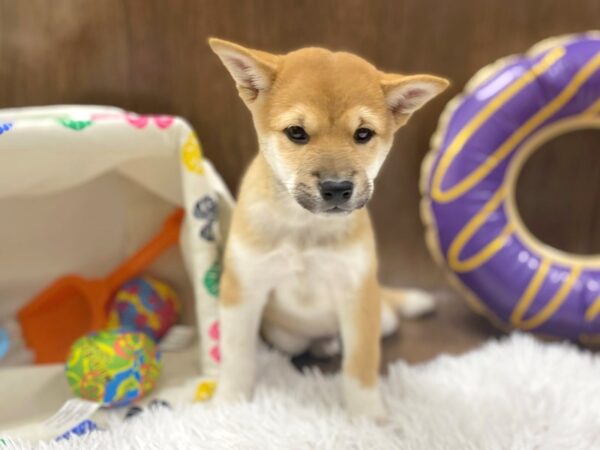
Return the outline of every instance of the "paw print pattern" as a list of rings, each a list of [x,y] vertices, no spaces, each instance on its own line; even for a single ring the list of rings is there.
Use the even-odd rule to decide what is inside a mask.
[[[185,168],[189,171],[196,174],[201,175],[205,172],[202,163],[202,149],[195,133],[191,131],[188,137],[182,148],[181,157]]]
[[[214,321],[209,328],[208,333],[209,338],[212,342],[212,345],[209,351],[209,354],[215,363],[220,363],[221,359],[220,349],[219,345],[220,333],[220,326],[218,321]]]
[[[144,129],[150,122],[154,122],[157,127],[163,130],[168,129],[172,124],[174,120],[174,117],[166,115],[139,115],[132,113],[127,113],[125,117],[128,123],[136,128],[140,129]]]
[[[211,242],[215,241],[215,236],[212,225],[212,221],[205,226],[201,229],[200,234],[201,237],[206,240]]]
[[[195,206],[194,211],[194,215],[196,218],[203,219],[216,220],[217,211],[218,207],[216,202],[210,196],[205,196],[198,201]]]
[[[13,124],[9,122],[5,123],[0,123],[0,135],[1,135],[11,130],[13,126]]]
[[[75,131],[81,131],[92,125],[94,123],[90,120],[78,120],[70,118],[62,118],[57,121],[65,127]]]
[[[219,294],[220,268],[219,263],[215,262],[206,272],[204,278],[204,285],[208,293],[213,297],[218,298]]]
[[[197,219],[206,221],[200,232],[200,237],[208,241],[212,242],[216,240],[214,226],[217,220],[218,212],[218,205],[216,201],[209,196],[204,196],[195,204],[193,214]]]

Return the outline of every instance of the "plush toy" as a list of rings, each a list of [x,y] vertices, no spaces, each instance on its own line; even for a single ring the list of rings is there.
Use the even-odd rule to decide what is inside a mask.
[[[154,388],[161,371],[161,361],[160,354],[154,342],[145,333],[122,330],[107,330],[82,337],[73,344],[65,367],[68,383],[75,394],[81,398],[102,403],[105,406],[121,406],[126,405],[143,396]]]
[[[175,292],[166,284],[150,276],[145,276],[130,280],[121,287],[114,296],[108,321],[108,329],[121,328],[144,332],[156,342],[160,340],[171,326],[176,322],[181,309],[179,300]]]

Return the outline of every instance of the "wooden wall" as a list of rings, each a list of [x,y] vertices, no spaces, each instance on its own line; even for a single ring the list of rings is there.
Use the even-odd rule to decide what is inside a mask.
[[[447,76],[455,82],[451,90],[419,113],[398,136],[394,149],[380,177],[372,208],[381,246],[382,276],[387,282],[416,284],[435,288],[444,284],[423,245],[422,226],[418,216],[418,188],[419,168],[443,106],[478,68],[503,56],[522,51],[545,37],[600,27],[600,0],[293,0],[51,0],[0,0],[0,107],[64,103],[112,104],[143,113],[168,113],[186,116],[199,132],[205,151],[233,190],[257,146],[249,115],[237,97],[232,80],[206,45],[207,36],[217,36],[279,53],[310,44],[356,52],[384,69],[407,72],[432,72]],[[592,230],[598,222],[598,195],[586,195],[577,205],[583,212],[576,216]],[[599,189],[591,173],[575,186],[581,190]],[[542,214],[556,214],[551,204],[532,215],[543,228],[547,222]],[[580,176],[586,165],[581,164],[564,172],[557,179]],[[533,173],[533,177],[547,173],[547,157]],[[536,207],[536,197],[525,194],[525,202]],[[547,228],[549,236],[558,234]]]

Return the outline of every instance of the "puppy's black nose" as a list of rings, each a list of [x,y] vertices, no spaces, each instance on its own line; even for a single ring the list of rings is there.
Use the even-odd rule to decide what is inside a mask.
[[[322,198],[330,204],[336,206],[344,204],[352,197],[354,184],[350,181],[326,181],[319,183],[319,188]]]

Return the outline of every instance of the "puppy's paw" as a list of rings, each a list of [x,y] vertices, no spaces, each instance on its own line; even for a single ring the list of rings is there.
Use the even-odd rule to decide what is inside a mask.
[[[351,378],[345,377],[344,382],[344,395],[345,405],[348,412],[353,415],[358,416],[368,417],[374,420],[378,423],[384,423],[387,417],[385,408],[377,385],[370,387],[364,387]]]
[[[371,403],[362,405],[359,411],[355,411],[354,414],[362,416],[369,418],[373,420],[380,425],[384,425],[387,421],[387,417],[386,410],[380,398],[378,400]]]
[[[404,292],[404,300],[399,309],[402,316],[408,318],[415,318],[423,316],[434,311],[436,306],[434,296],[431,294],[422,290],[416,289],[409,289]]]
[[[346,405],[348,412],[355,416],[367,417],[379,424],[385,424],[387,420],[386,410],[378,392],[371,398],[361,398],[359,402],[353,401],[348,401],[347,399]]]

